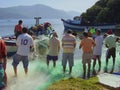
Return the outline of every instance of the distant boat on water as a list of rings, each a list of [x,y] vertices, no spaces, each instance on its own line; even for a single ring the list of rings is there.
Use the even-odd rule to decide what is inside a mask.
[[[87,28],[98,28],[102,30],[102,32],[107,32],[107,30],[112,29],[113,31],[114,32],[115,32],[116,26],[118,24],[111,24],[113,23],[107,24],[109,23],[101,24],[89,24],[91,23],[85,24],[81,24],[81,20],[73,20],[69,19],[65,20],[66,19],[61,19],[61,20],[63,23],[64,27],[64,31],[68,31],[66,30],[70,29],[77,32],[82,32]]]

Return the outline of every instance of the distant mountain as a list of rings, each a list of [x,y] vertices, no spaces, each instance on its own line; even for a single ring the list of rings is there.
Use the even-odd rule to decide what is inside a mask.
[[[69,18],[73,17],[73,13],[77,14],[76,13],[76,12],[71,11],[73,12],[66,12],[62,10],[55,9],[48,6],[43,5],[39,4],[31,6],[19,6],[4,8],[0,8],[0,19],[5,19],[20,18],[31,18],[35,17],[50,18]],[[79,16],[79,13],[78,14]]]

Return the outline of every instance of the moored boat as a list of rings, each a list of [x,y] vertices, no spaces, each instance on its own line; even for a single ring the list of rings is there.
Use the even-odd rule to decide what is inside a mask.
[[[103,24],[105,23],[99,24],[89,24],[91,23],[86,24],[82,24],[80,20],[69,20],[61,19],[62,23],[63,21],[64,29],[65,31],[69,29],[70,29],[77,32],[82,32],[87,28],[98,28],[102,30],[102,32],[107,32],[107,30],[112,29],[113,31],[114,33],[116,29],[116,25],[118,24],[114,24],[110,23],[109,24],[107,23]]]

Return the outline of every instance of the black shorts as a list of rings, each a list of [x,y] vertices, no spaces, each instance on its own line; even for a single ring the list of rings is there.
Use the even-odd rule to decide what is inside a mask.
[[[55,61],[58,60],[58,56],[53,56],[47,55],[47,60],[51,60]]]
[[[108,52],[106,58],[108,59],[112,56],[114,59],[116,56],[116,48],[114,47],[109,49],[108,48]]]

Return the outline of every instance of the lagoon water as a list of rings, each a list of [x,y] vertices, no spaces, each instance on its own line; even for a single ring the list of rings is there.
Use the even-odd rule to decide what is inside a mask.
[[[50,62],[50,66],[48,69],[45,62],[45,56],[37,58],[34,59],[36,60],[30,60],[29,71],[28,75],[26,76],[23,69],[22,63],[21,62],[18,66],[18,78],[14,77],[14,74],[13,69],[11,64],[12,62],[12,58],[10,58],[8,59],[7,68],[8,83],[8,90],[46,90],[46,88],[54,82],[61,79],[68,78],[68,76],[64,77],[63,76],[61,63],[62,57],[62,48],[59,55],[59,61],[58,59],[56,68],[53,68],[52,63],[53,62]],[[13,34],[14,27],[18,22],[18,20],[16,19],[10,19],[8,20],[0,20],[0,36],[3,36]],[[75,77],[82,76],[82,68],[81,57],[82,51],[78,49],[79,43],[81,41],[77,40],[77,46],[76,48],[74,58],[75,56],[75,61],[73,69],[72,76]],[[51,23],[56,32],[57,32],[60,39],[60,41],[63,34],[63,30],[64,28],[62,23],[60,19],[42,19],[41,18],[40,23],[48,22],[47,21]],[[120,57],[119,53],[120,49],[119,48],[119,43],[117,47],[117,51],[116,64],[115,71],[118,72],[120,68]],[[23,26],[31,27],[31,26],[35,25],[35,20],[33,19],[23,19]],[[101,72],[102,74],[104,69],[105,63],[105,57],[106,49],[103,45],[103,51],[101,61],[102,59],[102,68]],[[109,69],[111,69],[112,65],[112,59],[110,59],[109,64]],[[68,70],[68,64],[67,66],[67,72]],[[98,66],[95,67],[98,68]]]

